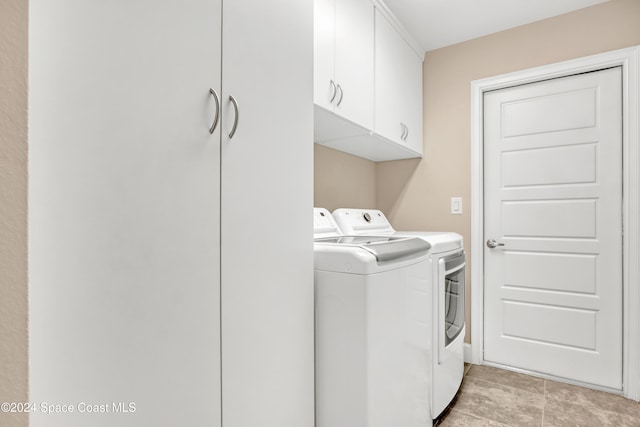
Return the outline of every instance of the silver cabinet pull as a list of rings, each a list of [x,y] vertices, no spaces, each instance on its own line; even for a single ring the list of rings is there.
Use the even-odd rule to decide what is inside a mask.
[[[336,105],[339,107],[343,99],[343,91],[340,85],[338,83],[337,88],[340,93],[340,96],[338,100]]]
[[[235,115],[234,123],[231,130],[229,134],[229,139],[233,138],[233,137],[236,132],[239,120],[239,111],[238,104],[235,98],[231,95],[229,97],[230,103],[231,101],[234,107]]]
[[[495,241],[497,240],[492,239],[488,239],[490,240],[487,240],[486,244],[488,248],[493,249],[499,246],[504,246],[504,243],[499,243]]]
[[[401,126],[401,135],[400,139],[403,141],[405,140],[405,136],[408,131],[408,130],[405,124],[401,122],[400,124]]]
[[[330,86],[332,90],[332,94],[329,101],[331,104],[334,100],[336,96],[337,92],[336,86],[333,80],[330,80]]]
[[[409,133],[409,129],[407,125],[405,123],[404,128],[405,126],[405,132],[403,140],[406,141],[408,137]]]
[[[219,118],[220,108],[219,98],[217,94],[213,88],[210,88],[210,94],[214,97],[216,108],[215,115],[213,121],[213,123],[209,130],[210,134],[213,134],[217,126]]]

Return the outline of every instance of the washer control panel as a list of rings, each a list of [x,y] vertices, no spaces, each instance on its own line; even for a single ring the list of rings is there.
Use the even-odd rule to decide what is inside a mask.
[[[327,209],[321,208],[314,208],[314,239],[325,237],[330,237],[341,236],[342,234],[336,222],[331,214]]]
[[[386,217],[380,210],[370,209],[353,209],[341,208],[335,210],[332,214],[340,229],[344,235],[356,235],[365,233],[373,235],[376,234],[389,234],[395,231]]]

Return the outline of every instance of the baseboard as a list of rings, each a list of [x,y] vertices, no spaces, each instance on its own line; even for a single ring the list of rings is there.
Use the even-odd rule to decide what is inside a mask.
[[[464,343],[463,352],[464,350],[464,362],[467,363],[474,363],[473,360],[472,346],[468,343]]]

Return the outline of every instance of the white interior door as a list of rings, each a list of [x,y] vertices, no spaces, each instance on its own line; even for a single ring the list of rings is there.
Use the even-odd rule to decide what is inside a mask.
[[[484,360],[491,362],[615,389],[622,389],[622,104],[621,71],[620,67],[484,93],[484,144],[485,240],[494,239],[505,246],[485,247],[484,314]]]
[[[221,426],[219,296],[220,132],[209,133],[215,109],[210,87],[220,92],[220,0],[167,1],[35,0],[29,2],[29,388],[32,402],[72,406],[73,412],[46,414],[39,405],[30,418],[31,427]]]

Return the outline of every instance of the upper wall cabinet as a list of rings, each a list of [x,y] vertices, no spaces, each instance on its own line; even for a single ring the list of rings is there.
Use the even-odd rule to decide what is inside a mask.
[[[372,129],[374,124],[374,10],[370,0],[315,0],[314,5],[314,100],[316,107],[316,122],[321,123],[329,121],[328,125],[316,127],[315,136],[316,141],[346,137],[364,133],[368,129]],[[338,124],[332,124],[331,112],[343,120],[337,120]]]
[[[380,135],[416,153],[422,154],[423,135],[422,122],[422,60],[390,23],[377,9],[375,15],[375,132]]]
[[[400,25],[380,0],[315,0],[314,55],[314,97],[315,109],[314,142],[374,161],[381,161],[422,157],[422,59],[403,37]]]

